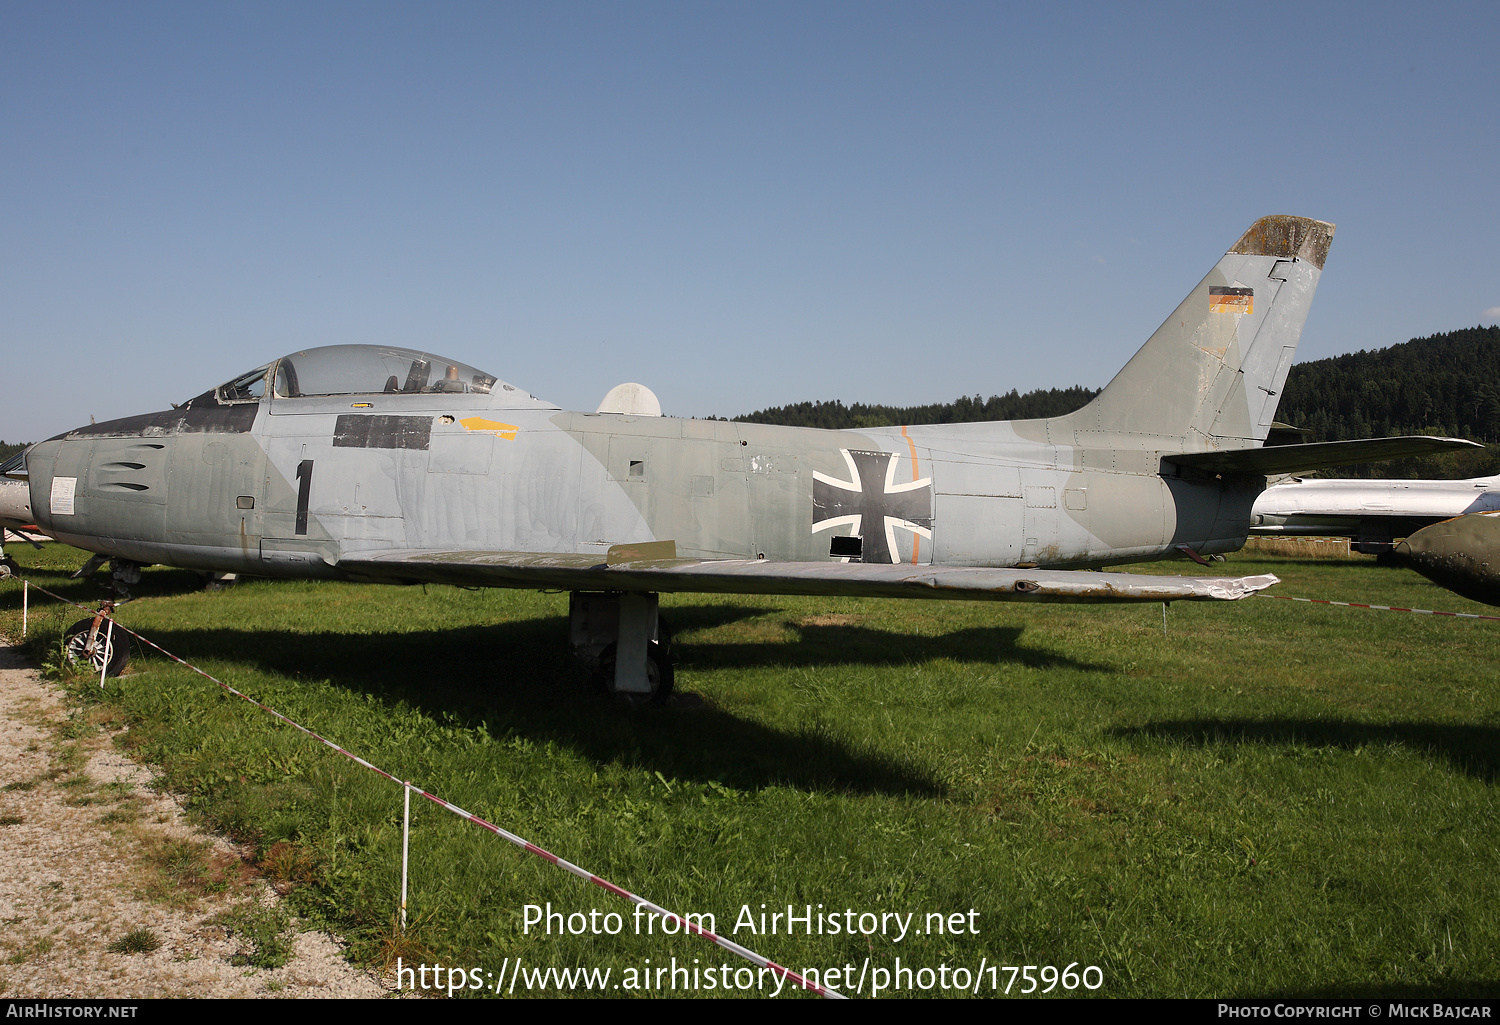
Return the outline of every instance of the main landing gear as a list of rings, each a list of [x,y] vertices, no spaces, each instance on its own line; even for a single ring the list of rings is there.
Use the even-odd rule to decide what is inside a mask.
[[[674,676],[670,650],[670,635],[659,613],[657,593],[606,593],[574,591],[570,597],[570,639],[573,646],[594,668],[595,681],[607,694],[630,704],[659,706],[665,704],[673,690]]]

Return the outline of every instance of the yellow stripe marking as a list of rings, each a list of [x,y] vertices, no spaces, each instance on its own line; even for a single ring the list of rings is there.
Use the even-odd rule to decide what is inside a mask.
[[[491,433],[505,440],[514,440],[519,430],[518,426],[490,420],[477,416],[463,419],[458,422],[471,432]]]

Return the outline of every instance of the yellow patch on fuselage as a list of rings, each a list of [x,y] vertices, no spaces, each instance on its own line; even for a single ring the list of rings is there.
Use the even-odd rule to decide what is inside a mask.
[[[471,432],[492,433],[504,440],[515,440],[519,426],[490,420],[485,418],[476,416],[463,419],[458,422]]]

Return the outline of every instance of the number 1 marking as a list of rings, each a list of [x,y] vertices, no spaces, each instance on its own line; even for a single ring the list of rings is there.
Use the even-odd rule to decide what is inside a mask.
[[[308,531],[308,523],[310,491],[313,467],[313,460],[301,460],[295,475],[300,482],[296,515],[295,534],[300,535],[306,535]]]

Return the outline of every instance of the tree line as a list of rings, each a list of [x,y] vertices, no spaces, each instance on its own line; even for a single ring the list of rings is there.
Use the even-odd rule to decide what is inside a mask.
[[[1381,349],[1369,350],[1293,365],[1277,411],[1277,420],[1303,430],[1302,440],[1312,442],[1409,435],[1459,437],[1500,447],[1500,326],[1481,326],[1420,338]],[[952,402],[903,407],[832,401],[801,402],[734,417],[735,421],[835,429],[855,429],[906,424],[937,424],[1052,417],[1076,411],[1098,394],[1097,390],[1077,387],[959,398]],[[1418,458],[1326,471],[1326,475],[1398,477],[1467,477],[1500,473],[1500,450],[1490,452]]]
[[[1075,386],[1065,389],[1039,389],[1022,394],[1014,389],[1003,395],[960,397],[952,402],[903,407],[854,403],[847,406],[840,400],[803,402],[763,410],[731,419],[741,422],[836,429],[856,429],[907,424],[938,424],[1044,418],[1062,415],[1080,408],[1098,394],[1098,390]]]
[[[1327,441],[1415,434],[1434,434],[1500,444],[1500,327],[1491,326],[1448,332],[1396,345],[1295,365],[1288,377],[1277,416],[1279,420],[1311,431],[1310,440]]]

